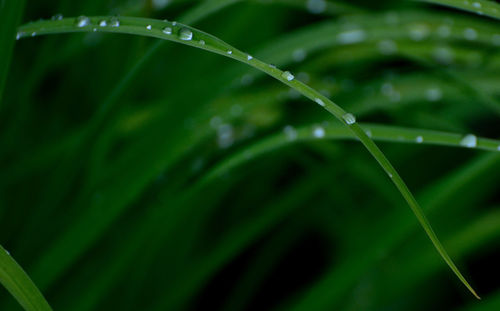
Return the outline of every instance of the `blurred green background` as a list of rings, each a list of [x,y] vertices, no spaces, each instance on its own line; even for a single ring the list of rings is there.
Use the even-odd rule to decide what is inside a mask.
[[[95,33],[36,37],[16,41],[0,107],[0,242],[21,264],[56,310],[500,310],[499,271],[500,212],[499,205],[500,157],[496,152],[412,143],[379,143],[424,208],[438,236],[483,300],[476,301],[441,260],[391,181],[359,142],[334,139],[293,140],[294,128],[334,127],[338,122],[324,110],[283,85],[241,63],[197,49],[143,37]],[[500,23],[496,19],[420,2],[392,1],[257,0],[253,1],[132,0],[26,1],[21,23],[53,16],[104,15],[138,16],[183,21],[265,61],[287,69],[364,122],[498,138],[500,129]],[[0,291],[0,310],[21,310],[4,289]],[[255,146],[278,134],[282,142],[259,153]]]

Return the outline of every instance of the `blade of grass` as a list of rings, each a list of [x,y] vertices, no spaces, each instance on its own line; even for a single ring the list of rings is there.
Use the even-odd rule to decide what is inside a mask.
[[[0,282],[11,294],[26,311],[51,311],[51,308],[36,286],[22,268],[0,244]]]
[[[450,7],[477,14],[483,16],[487,16],[496,19],[500,19],[500,4],[494,1],[486,0],[472,0],[468,1],[452,0],[416,0],[419,1]]]
[[[103,19],[109,19],[109,17],[80,17],[78,18],[69,18],[57,21],[44,21],[34,22],[20,27],[18,34],[23,37],[35,35],[98,31],[140,35],[169,40],[202,49],[240,61],[258,69],[266,73],[272,77],[293,88],[306,97],[319,104],[350,129],[372,155],[392,180],[394,184],[405,199],[438,252],[454,273],[476,298],[480,298],[466,280],[455,265],[436,236],[421,208],[398,173],[382,152],[356,122],[355,118],[323,95],[301,82],[296,80],[290,72],[282,71],[243,52],[236,49],[218,38],[193,28],[180,24],[149,19],[125,17],[120,18],[120,27],[99,27],[99,22]]]
[[[0,3],[0,46],[2,47],[0,50],[0,104],[2,103],[3,93],[6,81],[15,40],[16,29],[20,22],[24,7],[25,0],[2,0]]]

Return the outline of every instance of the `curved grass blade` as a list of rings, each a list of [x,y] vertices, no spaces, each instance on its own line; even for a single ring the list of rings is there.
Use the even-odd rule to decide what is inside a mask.
[[[297,142],[312,141],[320,139],[317,135],[319,129],[322,134],[321,139],[344,139],[355,140],[356,136],[346,128],[338,125],[331,125],[312,125],[302,126],[296,129],[291,126],[286,126],[282,133],[274,134],[251,145],[234,154],[229,158],[218,165],[205,177],[206,182],[210,182],[215,176],[219,176],[251,159],[255,158],[275,150]],[[465,148],[469,148],[464,142],[464,138],[470,136],[447,132],[435,131],[378,125],[362,124],[361,127],[373,140],[397,143],[405,143],[460,147]],[[476,137],[476,149],[479,149],[498,152],[500,149],[500,140],[495,140]]]
[[[351,130],[376,160],[392,180],[394,184],[405,199],[438,252],[451,269],[474,296],[479,297],[472,288],[455,265],[436,236],[421,208],[396,170],[378,147],[366,134],[356,121],[355,117],[341,108],[325,96],[299,81],[288,71],[283,71],[233,47],[218,38],[196,29],[179,23],[142,18],[122,17],[118,20],[103,16],[89,17],[81,16],[77,18],[68,18],[56,21],[39,21],[20,26],[18,32],[19,37],[30,37],[36,35],[99,31],[104,32],[130,34],[157,38],[176,42],[195,47],[228,57],[244,63],[264,72],[270,76],[291,87],[300,93],[323,107]],[[98,26],[102,20],[111,20],[108,26],[102,27]]]
[[[4,286],[26,311],[51,311],[51,308],[36,286],[21,267],[0,244],[0,283]]]
[[[500,19],[500,4],[494,1],[486,0],[471,0],[467,1],[451,0],[416,0],[419,1],[426,2],[441,5],[450,7],[473,13],[483,16],[487,16],[496,19]]]

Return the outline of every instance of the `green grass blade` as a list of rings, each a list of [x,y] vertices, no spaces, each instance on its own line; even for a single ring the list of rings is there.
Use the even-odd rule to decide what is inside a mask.
[[[0,3],[0,76],[0,104],[2,101],[3,93],[6,81],[15,40],[16,29],[21,19],[24,6],[25,0],[2,0]]]
[[[0,248],[0,283],[4,286],[26,311],[48,311],[52,310],[51,308],[39,290],[22,268],[1,245]]]
[[[99,31],[104,32],[130,34],[158,38],[173,41],[202,49],[231,58],[249,65],[263,72],[296,90],[303,95],[322,106],[352,131],[385,171],[405,199],[435,247],[450,268],[470,291],[478,298],[479,297],[465,279],[446,252],[436,236],[422,210],[402,179],[389,161],[382,152],[358,124],[353,116],[345,111],[326,97],[293,77],[291,73],[279,69],[236,49],[218,38],[193,28],[181,24],[143,18],[121,17],[119,21],[119,27],[108,26],[104,27],[99,26],[100,21],[109,17],[81,17],[77,18],[68,18],[57,21],[38,21],[20,27],[18,34],[21,38],[36,35]]]
[[[500,19],[500,4],[494,1],[486,0],[472,0],[468,1],[454,0],[417,0],[419,1],[437,4],[454,8],[484,16],[482,15],[497,19]]]

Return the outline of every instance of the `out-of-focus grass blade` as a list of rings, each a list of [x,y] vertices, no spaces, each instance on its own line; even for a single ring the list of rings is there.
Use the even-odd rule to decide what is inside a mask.
[[[15,298],[26,311],[51,311],[51,308],[36,286],[20,266],[2,246],[0,246],[0,282]]]
[[[416,0],[455,8],[469,12],[471,12],[482,16],[486,16],[497,19],[500,19],[500,4],[494,1],[486,0],[464,0],[466,1],[458,0]]]
[[[25,0],[1,0],[0,3],[0,72],[0,107],[1,109],[2,98],[11,59],[16,36],[16,29],[21,19],[24,7]]]

